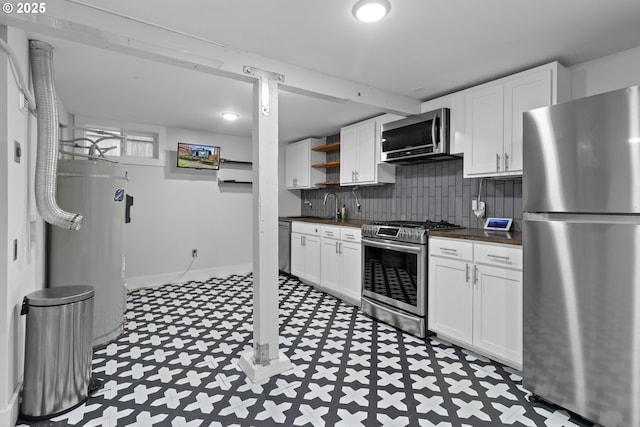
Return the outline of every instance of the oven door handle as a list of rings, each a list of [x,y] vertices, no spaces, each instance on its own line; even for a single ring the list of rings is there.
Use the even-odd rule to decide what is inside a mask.
[[[390,250],[394,250],[402,252],[406,252],[418,254],[422,252],[423,248],[423,245],[416,245],[407,243],[403,244],[398,244],[387,241],[378,241],[366,239],[362,239],[362,243],[363,247],[366,246]]]

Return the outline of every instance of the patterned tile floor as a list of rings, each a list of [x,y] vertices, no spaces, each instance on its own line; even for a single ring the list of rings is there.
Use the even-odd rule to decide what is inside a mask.
[[[253,384],[237,366],[239,354],[252,346],[252,280],[250,274],[132,291],[128,296],[126,333],[94,354],[93,373],[104,380],[104,386],[77,409],[46,422],[30,423],[20,420],[17,425],[134,426],[214,427],[219,426],[386,426],[390,427],[411,426],[591,426],[559,408],[529,403],[518,372],[435,338],[419,339],[363,315],[356,308],[289,277],[280,276],[280,320],[281,348],[294,363],[294,368],[276,377]]]

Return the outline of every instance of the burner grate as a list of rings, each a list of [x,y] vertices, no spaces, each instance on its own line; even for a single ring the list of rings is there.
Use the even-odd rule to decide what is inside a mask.
[[[444,220],[440,221],[432,221],[428,220],[423,222],[411,221],[377,221],[373,223],[373,225],[389,227],[394,227],[411,228],[428,230],[439,229],[457,229],[462,227]]]

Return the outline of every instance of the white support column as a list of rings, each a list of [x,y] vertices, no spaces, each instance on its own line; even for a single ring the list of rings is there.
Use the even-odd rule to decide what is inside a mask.
[[[278,284],[278,93],[278,82],[284,82],[284,76],[249,67],[244,67],[244,73],[258,78],[254,84],[253,101],[254,105],[253,130],[253,296],[253,332],[254,349],[241,355],[239,365],[253,382],[276,375],[289,369],[292,365],[288,358],[279,351]]]

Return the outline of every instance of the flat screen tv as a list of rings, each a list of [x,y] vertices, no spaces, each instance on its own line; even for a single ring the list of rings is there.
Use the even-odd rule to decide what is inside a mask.
[[[177,157],[177,167],[180,168],[218,170],[220,163],[220,146],[211,146],[178,142]]]

